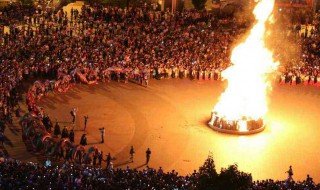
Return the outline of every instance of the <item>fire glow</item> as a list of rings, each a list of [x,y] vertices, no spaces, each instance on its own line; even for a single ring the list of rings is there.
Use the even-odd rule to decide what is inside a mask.
[[[213,112],[217,113],[217,116],[226,120],[231,120],[238,121],[244,118],[257,120],[263,118],[266,114],[268,110],[267,101],[267,93],[269,85],[268,78],[268,74],[273,71],[273,69],[277,67],[278,63],[274,61],[272,52],[265,47],[264,38],[266,34],[266,30],[265,23],[271,19],[274,4],[274,0],[261,0],[256,6],[253,12],[256,18],[256,22],[251,30],[249,35],[244,42],[240,44],[232,50],[231,61],[233,65],[226,69],[222,74],[223,80],[228,79],[228,86],[225,91],[221,96],[219,101],[214,108]],[[239,129],[240,130],[246,130],[244,129]]]

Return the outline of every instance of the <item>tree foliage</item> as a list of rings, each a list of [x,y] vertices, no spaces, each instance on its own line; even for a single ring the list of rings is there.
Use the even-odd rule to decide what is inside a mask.
[[[216,183],[216,182],[218,175],[216,171],[214,162],[212,154],[209,154],[203,165],[199,169],[199,176],[200,174],[199,181],[200,189],[213,189],[213,188]]]
[[[242,190],[249,189],[250,185],[252,181],[251,176],[251,174],[249,174],[239,171],[238,168],[237,164],[233,165],[232,165],[227,168],[222,168],[220,175],[219,173],[219,178],[217,186],[221,188],[228,189],[235,189]]]
[[[222,168],[220,174],[217,174],[212,154],[209,154],[208,158],[206,160],[203,165],[199,169],[199,189],[209,190],[244,190],[249,188],[252,182],[252,179],[251,174],[249,174],[239,171],[238,168],[237,164],[229,166],[228,168]]]
[[[205,5],[207,1],[208,0],[192,0],[193,6],[194,4],[195,9],[200,10],[204,10],[205,9]]]

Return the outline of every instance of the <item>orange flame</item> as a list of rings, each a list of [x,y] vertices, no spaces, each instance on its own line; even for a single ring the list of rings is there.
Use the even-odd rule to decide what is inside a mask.
[[[228,86],[224,93],[221,96],[219,101],[212,111],[217,112],[219,117],[223,117],[228,120],[239,120],[244,117],[257,120],[264,117],[268,110],[267,101],[267,91],[269,84],[267,76],[278,64],[274,60],[271,52],[265,46],[264,41],[264,37],[266,34],[265,24],[271,17],[274,5],[274,0],[261,0],[256,6],[253,12],[256,19],[256,23],[251,30],[249,35],[244,42],[238,45],[232,52],[231,61],[233,65],[226,69],[222,74],[223,79],[228,79]]]

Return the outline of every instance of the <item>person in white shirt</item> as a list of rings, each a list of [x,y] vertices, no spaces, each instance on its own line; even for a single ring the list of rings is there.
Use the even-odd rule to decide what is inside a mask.
[[[46,168],[47,167],[51,167],[52,164],[50,160],[49,159],[48,157],[45,163]]]
[[[75,123],[77,110],[76,108],[72,108],[72,111],[71,109],[70,113],[72,116],[72,123],[74,124]]]

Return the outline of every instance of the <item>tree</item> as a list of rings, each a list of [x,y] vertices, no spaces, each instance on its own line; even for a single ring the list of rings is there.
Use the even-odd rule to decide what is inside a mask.
[[[205,9],[205,5],[207,1],[208,0],[192,0],[193,6],[194,4],[195,9],[200,10],[204,10]]]
[[[247,190],[252,184],[252,178],[251,174],[249,174],[239,171],[238,168],[237,164],[229,166],[228,168],[222,168],[220,174],[217,174],[212,154],[210,153],[208,157],[204,163],[199,169],[199,189],[204,190]]]
[[[212,154],[210,153],[208,156],[208,157],[204,163],[199,169],[199,181],[200,189],[214,189],[218,175],[216,171],[214,162]]]
[[[237,164],[233,165],[232,165],[227,168],[222,168],[217,181],[218,184],[217,185],[218,189],[222,189],[231,190],[235,189],[240,190],[244,190],[249,189],[250,185],[251,187],[252,179],[251,174],[249,174],[239,171],[238,168]]]

